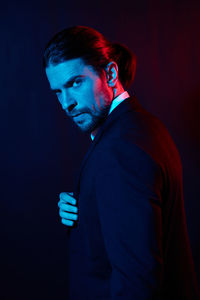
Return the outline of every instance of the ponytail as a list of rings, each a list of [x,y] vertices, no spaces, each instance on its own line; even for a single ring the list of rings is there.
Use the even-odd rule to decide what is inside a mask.
[[[128,47],[123,44],[119,43],[114,43],[112,44],[113,50],[113,57],[115,61],[118,65],[119,71],[119,79],[125,89],[128,89],[131,85],[134,79],[136,70],[136,57],[135,55]]]

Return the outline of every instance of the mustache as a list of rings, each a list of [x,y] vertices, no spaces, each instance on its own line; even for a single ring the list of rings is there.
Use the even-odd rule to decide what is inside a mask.
[[[85,110],[74,111],[74,109],[70,114],[69,112],[65,110],[65,111],[67,115],[68,116],[72,118],[80,114],[87,113],[91,114],[91,111],[87,108],[83,109]]]
[[[70,113],[66,112],[67,116],[72,117],[74,117],[80,114],[85,113],[85,111],[78,111],[80,112],[76,112]]]
[[[111,106],[105,107],[103,107],[105,108],[99,111],[95,111],[97,110],[93,111],[93,110],[88,108],[89,107],[83,108],[82,109],[75,111],[77,110],[73,110],[70,112],[66,110],[65,111],[66,115],[71,118],[72,118],[80,114],[87,113],[95,117],[98,117],[98,119],[105,119],[103,118],[107,117],[110,107]]]

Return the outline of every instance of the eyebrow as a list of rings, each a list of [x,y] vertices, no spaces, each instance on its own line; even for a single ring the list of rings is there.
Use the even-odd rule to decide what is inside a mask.
[[[82,75],[77,75],[73,76],[68,80],[65,82],[63,86],[65,87],[69,87],[71,83],[73,83],[75,79],[79,78],[83,78],[86,76]],[[58,89],[54,89],[50,88],[52,90],[50,91],[56,92],[60,90]]]

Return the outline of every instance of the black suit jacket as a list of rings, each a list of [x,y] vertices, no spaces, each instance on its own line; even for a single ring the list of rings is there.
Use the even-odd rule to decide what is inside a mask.
[[[183,196],[182,177],[182,167],[178,151],[168,132],[160,120],[148,113],[139,103],[135,97],[130,97],[118,105],[106,119],[91,144],[81,166],[74,191],[74,196],[77,200],[79,211],[79,218],[77,224],[74,228],[68,228],[69,236],[69,284],[70,300],[119,299],[129,300],[150,299],[199,299],[197,284],[187,230]]]

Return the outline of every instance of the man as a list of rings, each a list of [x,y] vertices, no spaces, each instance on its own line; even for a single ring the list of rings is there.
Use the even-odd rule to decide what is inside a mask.
[[[81,166],[79,175],[73,192],[69,193],[65,192],[60,193],[59,212],[63,224],[67,226],[69,234],[69,299],[81,300],[108,299],[125,299],[199,299],[197,284],[187,230],[183,198],[181,161],[177,150],[167,130],[160,121],[149,113],[140,105],[135,96],[130,96],[127,90],[134,79],[136,63],[135,55],[123,45],[110,43],[103,35],[91,28],[83,26],[76,26],[64,30],[56,35],[47,45],[44,55],[44,65],[51,89],[55,92],[62,107],[82,131],[91,133],[92,142]]]

